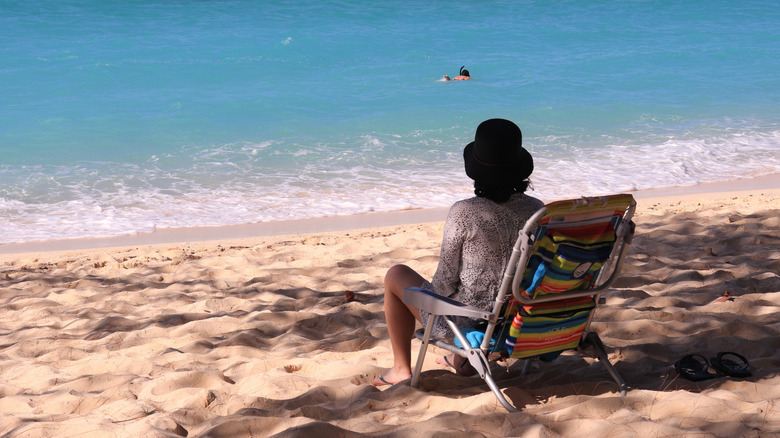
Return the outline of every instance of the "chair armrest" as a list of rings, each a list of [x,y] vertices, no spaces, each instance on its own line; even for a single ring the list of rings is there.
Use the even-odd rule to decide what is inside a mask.
[[[458,301],[439,295],[434,292],[420,288],[416,287],[403,289],[403,302],[434,315],[464,316],[471,318],[477,318],[486,320],[490,320],[491,313],[482,309],[467,305]]]

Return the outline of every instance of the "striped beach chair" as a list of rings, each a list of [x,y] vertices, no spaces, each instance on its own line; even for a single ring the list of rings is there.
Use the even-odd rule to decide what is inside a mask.
[[[495,394],[501,404],[510,411],[517,411],[506,399],[491,375],[491,361],[509,358],[554,360],[562,351],[590,346],[620,388],[621,396],[626,394],[626,384],[608,359],[604,346],[597,334],[588,330],[601,293],[608,289],[617,276],[634,232],[632,217],[637,204],[630,194],[574,199],[550,203],[532,216],[520,232],[507,265],[492,311],[478,309],[418,288],[404,290],[404,302],[432,313],[427,326],[416,333],[422,344],[411,382],[413,387],[418,384],[427,347],[432,344],[466,358]],[[455,334],[455,343],[448,343],[430,337],[435,318],[444,318]],[[486,331],[461,330],[454,322],[454,315],[484,320]]]

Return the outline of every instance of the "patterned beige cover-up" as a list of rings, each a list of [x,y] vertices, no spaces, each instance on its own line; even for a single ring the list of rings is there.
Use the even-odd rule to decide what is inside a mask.
[[[514,194],[507,202],[500,204],[483,197],[473,197],[456,202],[450,209],[445,223],[439,263],[431,285],[426,283],[436,293],[478,308],[491,310],[501,282],[501,278],[520,230],[531,216],[545,204],[538,199],[524,194]],[[439,339],[452,341],[454,335],[441,317],[434,327],[433,336]],[[456,317],[455,321],[459,328],[475,327],[477,321],[462,317]],[[429,314],[421,310],[421,319],[426,325]]]

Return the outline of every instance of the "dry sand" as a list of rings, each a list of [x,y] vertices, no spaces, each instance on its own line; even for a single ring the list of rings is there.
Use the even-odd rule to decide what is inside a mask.
[[[535,363],[528,375],[519,376],[516,368],[495,370],[508,397],[522,412],[507,414],[480,379],[458,377],[433,362],[441,350],[428,354],[419,390],[404,384],[375,389],[369,382],[392,363],[382,304],[382,277],[389,266],[404,262],[430,277],[436,269],[442,222],[192,243],[164,244],[0,255],[0,436],[90,436],[103,437],[194,436],[232,437],[253,436],[520,436],[774,436],[780,428],[780,190],[774,186],[747,191],[638,199],[637,232],[623,275],[596,314],[592,328],[600,334],[612,360],[630,387],[627,396],[621,398],[601,363],[571,353],[549,364]],[[672,364],[690,352],[712,356],[721,351],[735,351],[749,358],[754,375],[746,379],[723,377],[696,383],[677,376]]]

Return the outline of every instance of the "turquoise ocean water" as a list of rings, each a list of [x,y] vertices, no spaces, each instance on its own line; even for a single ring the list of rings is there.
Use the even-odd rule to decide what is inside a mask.
[[[68,0],[27,2],[0,0],[0,243],[147,232],[156,228],[231,224],[448,205],[472,193],[462,169],[462,150],[481,120],[496,117],[512,119],[523,129],[525,146],[535,155],[534,194],[544,199],[690,184],[780,172],[780,9],[775,1],[574,1],[420,2],[177,0],[160,1]],[[441,82],[442,74],[455,75],[464,64],[474,79],[468,82]]]

